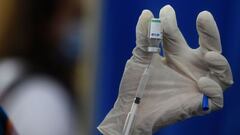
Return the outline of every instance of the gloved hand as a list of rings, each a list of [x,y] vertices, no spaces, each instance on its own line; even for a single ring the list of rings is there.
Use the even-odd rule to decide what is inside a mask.
[[[199,41],[200,47],[196,49],[190,48],[187,44],[177,25],[176,17],[174,9],[168,5],[161,9],[160,14],[160,18],[162,22],[163,32],[163,46],[165,57],[163,57],[158,54],[149,53],[144,50],[150,45],[150,40],[148,37],[148,24],[153,16],[151,12],[147,10],[143,11],[139,19],[136,29],[136,42],[137,46],[134,48],[132,58],[127,62],[120,86],[119,95],[115,105],[98,128],[104,135],[121,135],[125,120],[133,102],[141,76],[145,69],[152,59],[152,63],[149,68],[150,77],[136,115],[135,124],[133,132],[134,135],[150,135],[161,127],[189,118],[196,115],[203,115],[222,108],[223,106],[223,91],[233,83],[232,75],[230,67],[226,59],[221,54],[221,43],[218,29],[213,17],[208,11],[204,11],[199,14],[196,23],[199,36]],[[209,111],[203,111],[201,106],[203,94],[209,97]]]

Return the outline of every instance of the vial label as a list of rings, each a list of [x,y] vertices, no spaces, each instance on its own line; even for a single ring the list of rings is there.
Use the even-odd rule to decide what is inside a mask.
[[[149,34],[149,38],[154,39],[162,39],[161,36],[162,38],[161,27],[160,25],[161,23],[160,19],[154,18],[152,20],[151,18],[150,29]]]

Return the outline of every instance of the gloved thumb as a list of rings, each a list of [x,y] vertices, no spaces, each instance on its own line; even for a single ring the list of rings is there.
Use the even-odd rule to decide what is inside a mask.
[[[136,27],[136,46],[133,51],[133,56],[134,60],[140,63],[147,64],[150,62],[152,55],[152,54],[147,52],[147,47],[149,46],[148,31],[149,24],[153,16],[152,12],[148,10],[144,10],[140,16]]]

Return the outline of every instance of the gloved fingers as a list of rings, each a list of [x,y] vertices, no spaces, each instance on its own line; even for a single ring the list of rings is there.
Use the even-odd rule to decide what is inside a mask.
[[[148,64],[150,62],[152,55],[152,53],[149,53],[146,51],[148,46],[149,46],[148,31],[149,24],[153,16],[152,12],[148,10],[143,10],[143,11],[139,18],[136,28],[136,46],[133,51],[134,60],[140,63]]]
[[[210,12],[206,11],[202,11],[198,16],[197,18],[196,25],[199,37],[199,41],[200,47],[203,52],[211,51],[215,51],[221,53],[222,50],[221,45],[220,35],[218,29],[217,25],[214,19],[214,18]]]
[[[168,52],[170,54],[174,54],[176,55],[180,53],[181,51],[182,50],[187,48],[187,44],[181,32],[178,27],[177,22],[176,15],[174,10],[170,5],[166,5],[161,9],[159,14],[160,18],[162,24],[161,24],[163,31],[163,46],[164,52],[167,56]]]
[[[233,84],[233,79],[231,69],[228,62],[225,57],[220,54],[216,52],[210,51],[212,52],[207,52],[204,57],[205,61],[207,64],[208,68],[210,71],[210,77],[220,84],[224,91],[227,87]]]
[[[223,108],[223,92],[221,86],[213,80],[207,77],[201,77],[198,81],[198,86],[201,92],[205,95],[209,97],[210,103],[209,101],[210,106],[210,110],[217,110]]]

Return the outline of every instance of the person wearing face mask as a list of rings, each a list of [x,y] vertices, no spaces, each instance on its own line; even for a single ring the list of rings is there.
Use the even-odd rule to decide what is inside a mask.
[[[0,15],[0,62],[0,104],[3,111],[2,116],[8,116],[19,135],[71,135],[82,134],[81,127],[78,122],[79,116],[78,104],[76,100],[76,95],[73,87],[74,71],[80,48],[81,50],[79,35],[79,23],[81,16],[80,4],[73,0],[25,0],[21,1],[13,0],[1,1],[0,4],[6,8],[0,8],[0,10],[6,9],[5,13],[1,10]]]

